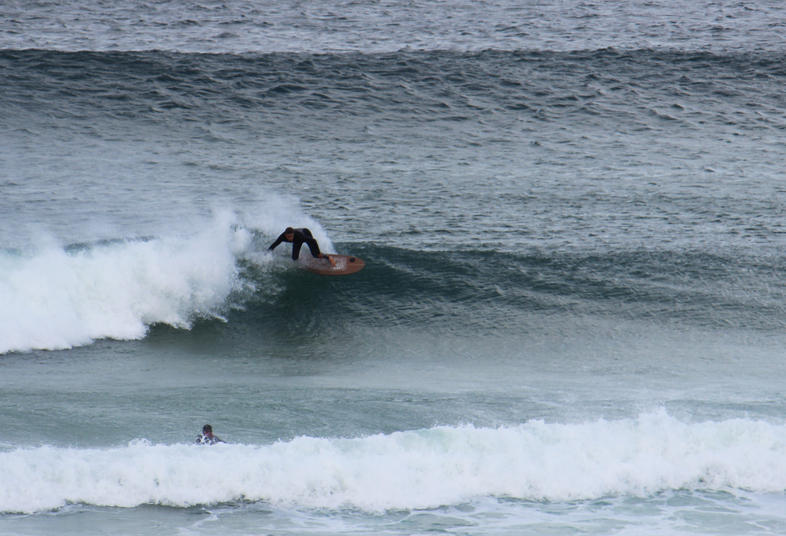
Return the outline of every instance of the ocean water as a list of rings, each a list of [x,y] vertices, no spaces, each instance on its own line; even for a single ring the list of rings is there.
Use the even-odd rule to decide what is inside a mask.
[[[779,2],[758,1],[320,2],[195,1],[11,2],[0,3],[0,413],[0,534],[455,535],[784,535],[786,531],[786,100],[786,18]],[[368,263],[363,271],[340,279],[315,275],[290,262],[288,245],[266,249],[287,225],[310,227],[323,250],[357,255]],[[205,422],[226,442],[206,448],[193,442]]]

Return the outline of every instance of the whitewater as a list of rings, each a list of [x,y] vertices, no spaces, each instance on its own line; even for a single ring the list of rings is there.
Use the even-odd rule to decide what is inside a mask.
[[[679,421],[662,410],[633,419],[567,424],[532,421],[516,426],[483,429],[472,426],[442,427],[355,438],[324,438],[300,437],[267,445],[226,444],[210,449],[188,444],[156,445],[140,438],[123,447],[92,449],[44,447],[17,449],[0,453],[0,467],[7,483],[0,497],[0,512],[32,513],[59,509],[71,503],[130,508],[148,504],[178,507],[224,503],[264,501],[281,507],[319,509],[358,509],[367,512],[437,508],[492,497],[532,501],[567,502],[625,495],[645,497],[671,490],[706,490],[736,492],[775,493],[786,487],[786,473],[781,462],[786,451],[786,426],[744,419],[694,423]]]
[[[5,299],[0,315],[0,353],[38,349],[65,349],[103,339],[131,340],[145,337],[149,326],[160,323],[187,330],[196,319],[222,319],[225,312],[233,307],[242,307],[242,295],[253,292],[253,283],[243,279],[237,263],[244,259],[259,266],[272,265],[275,256],[265,253],[254,236],[266,230],[269,236],[283,226],[270,217],[258,218],[256,230],[250,230],[239,223],[238,215],[230,210],[217,210],[216,216],[201,223],[205,227],[193,236],[185,235],[113,240],[105,243],[60,245],[50,236],[41,237],[24,251],[8,250],[0,256],[0,293]],[[302,224],[311,226],[317,238],[330,250],[332,246],[323,229],[310,218],[300,216]],[[285,202],[276,202],[277,207],[286,206]]]

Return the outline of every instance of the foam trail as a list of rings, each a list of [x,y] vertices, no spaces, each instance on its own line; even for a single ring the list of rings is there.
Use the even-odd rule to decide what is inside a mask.
[[[234,214],[225,212],[218,215],[204,228],[192,237],[167,237],[148,240],[131,240],[79,248],[74,250],[49,244],[31,255],[0,253],[0,353],[38,349],[62,349],[89,343],[98,338],[137,339],[144,336],[150,323],[165,323],[178,327],[188,327],[194,318],[218,316],[225,310],[230,293],[243,285],[237,275],[236,258],[250,242],[250,233],[234,225]]]
[[[315,508],[358,508],[367,511],[428,508],[462,503],[485,497],[508,497],[529,500],[569,501],[621,495],[647,496],[661,491],[683,489],[729,490],[742,489],[754,492],[782,492],[786,485],[786,425],[743,419],[697,423],[682,422],[659,410],[634,419],[551,425],[538,420],[503,428],[443,427],[350,439],[302,437],[269,445],[218,445],[210,448],[190,445],[152,445],[140,439],[125,447],[101,449],[41,447],[0,452],[0,471],[5,476],[0,492],[0,512],[36,512],[56,509],[68,503],[129,507],[145,504],[159,504],[180,507],[236,501],[267,501],[276,505]]]

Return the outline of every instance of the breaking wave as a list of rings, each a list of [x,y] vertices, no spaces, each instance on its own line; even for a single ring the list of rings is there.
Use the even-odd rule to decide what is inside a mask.
[[[301,437],[268,445],[224,444],[209,448],[183,444],[157,445],[139,439],[122,448],[60,448],[49,446],[17,449],[0,453],[0,469],[4,475],[4,485],[0,490],[0,513],[49,511],[71,504],[129,507],[147,504],[187,507],[200,504],[263,501],[279,505],[312,508],[354,508],[370,511],[428,508],[462,503],[486,496],[529,500],[566,501],[625,495],[647,495],[667,490],[747,490],[778,493],[786,487],[786,470],[782,462],[786,452],[786,425],[743,419],[708,422],[683,422],[660,410],[631,419],[564,424],[530,421],[517,426],[486,428],[447,426],[354,438]]]

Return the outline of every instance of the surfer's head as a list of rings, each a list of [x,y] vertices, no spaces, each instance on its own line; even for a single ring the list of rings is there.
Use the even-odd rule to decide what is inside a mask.
[[[202,433],[206,435],[212,435],[212,426],[209,424],[205,424],[202,429]]]
[[[294,237],[294,229],[291,227],[287,227],[284,232],[285,237],[288,241],[292,241]]]

